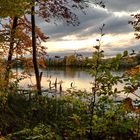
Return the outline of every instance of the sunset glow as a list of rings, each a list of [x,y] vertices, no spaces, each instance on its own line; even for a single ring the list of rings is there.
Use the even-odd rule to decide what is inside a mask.
[[[100,37],[98,34],[96,38],[94,34],[93,35],[88,38],[90,39],[80,40],[75,36],[74,35],[70,36],[67,36],[62,38],[62,41],[55,41],[55,42],[50,40],[49,42],[45,43],[42,44],[46,46],[47,46],[48,50],[48,54],[50,52],[59,52],[72,51],[70,52],[79,51],[84,51],[88,52],[89,51],[93,51],[93,46],[96,45],[97,42],[96,41],[97,38],[101,38]],[[130,33],[128,34],[114,35],[110,34],[103,36],[102,41],[102,47],[105,52],[114,47],[119,49],[120,48],[124,48],[124,50],[127,49],[128,46],[133,43],[134,46],[137,42],[138,44],[138,40],[135,40],[134,37],[134,33]],[[66,41],[63,41],[64,40]]]
[[[67,26],[67,25],[63,23],[59,23],[59,21],[57,25],[55,25],[47,23],[47,25],[43,23],[39,24],[43,31],[43,32],[47,34],[51,38],[45,43],[41,43],[44,45],[48,48],[48,53],[66,52],[74,52],[75,50],[79,52],[89,52],[93,51],[93,47],[96,43],[96,39],[100,38],[100,33],[99,29],[104,23],[105,25],[104,32],[105,34],[102,39],[103,44],[102,45],[104,51],[110,52],[110,55],[114,55],[118,53],[123,53],[124,50],[132,51],[130,50],[134,49],[137,53],[139,50],[139,40],[136,40],[134,35],[134,31],[131,25],[128,24],[128,21],[132,20],[131,14],[134,14],[139,12],[139,7],[138,9],[137,4],[128,3],[126,2],[126,6],[122,6],[125,2],[121,5],[117,2],[116,2],[112,0],[111,1],[110,3],[106,3],[106,8],[104,9],[100,7],[97,7],[93,5],[87,9],[85,10],[85,14],[79,12],[78,15],[79,20],[80,24],[79,26]]]

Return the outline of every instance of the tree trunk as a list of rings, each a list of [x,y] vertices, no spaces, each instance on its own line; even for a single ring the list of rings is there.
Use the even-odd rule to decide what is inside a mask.
[[[33,56],[33,62],[35,74],[36,79],[36,83],[38,92],[38,95],[41,95],[41,85],[40,81],[39,70],[37,62],[37,57],[36,44],[36,40],[35,25],[35,6],[33,5],[31,9],[31,17],[32,31],[32,42]]]
[[[5,79],[8,85],[9,81],[9,75],[11,68],[11,63],[14,49],[14,42],[15,44],[14,39],[16,30],[18,19],[18,17],[14,17],[13,22],[12,28],[11,31],[10,43],[9,48],[8,58],[7,63],[6,70]]]

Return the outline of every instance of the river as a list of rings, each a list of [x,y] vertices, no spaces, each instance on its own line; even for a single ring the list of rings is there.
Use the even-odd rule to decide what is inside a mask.
[[[48,89],[49,87],[49,82],[51,81],[52,84],[55,83],[55,82],[57,78],[57,83],[62,83],[62,90],[64,91],[70,88],[71,88],[71,86],[78,90],[85,90],[89,92],[91,92],[92,85],[91,82],[94,81],[94,78],[90,76],[86,69],[72,68],[67,67],[65,68],[56,68],[40,69],[40,72],[43,72],[43,74],[41,82],[42,89]],[[31,86],[35,85],[35,74],[32,72],[30,72],[28,77],[23,79],[19,83],[20,88],[24,88],[28,89]],[[131,94],[129,95],[120,94],[119,96],[122,98],[128,96],[132,98],[136,98],[136,96]],[[19,76],[21,74],[23,70],[19,68],[17,69],[13,69],[14,72],[18,72]],[[115,86],[114,85],[114,89],[116,87],[121,90],[124,85],[125,84],[119,84]],[[115,75],[119,75],[119,76],[123,74],[123,72],[121,71],[120,72],[116,72],[112,73]],[[138,92],[138,90],[136,94],[140,94]]]

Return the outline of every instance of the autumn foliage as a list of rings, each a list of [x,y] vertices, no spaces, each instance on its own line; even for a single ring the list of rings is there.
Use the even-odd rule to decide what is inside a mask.
[[[135,32],[135,35],[136,39],[140,39],[140,32],[139,34],[140,30],[140,14],[133,14],[131,15],[133,19],[128,22],[130,24],[131,24]]]

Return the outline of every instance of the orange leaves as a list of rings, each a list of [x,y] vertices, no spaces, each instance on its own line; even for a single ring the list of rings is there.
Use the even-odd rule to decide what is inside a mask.
[[[36,33],[39,40],[40,38],[40,40],[45,42],[46,41],[50,38],[47,36],[42,32],[41,31],[39,27],[36,27],[35,31],[36,29]]]
[[[134,112],[135,113],[140,114],[140,108],[135,107],[132,102],[133,102],[131,98],[127,97],[129,98],[125,98],[123,102],[123,107],[126,111],[130,112]]]
[[[84,2],[80,0],[77,1],[73,0],[70,2],[67,0],[48,0],[46,1],[39,1],[39,8],[38,12],[39,16],[43,18],[46,22],[50,22],[52,18],[55,18],[57,20],[61,20],[69,24],[75,25],[79,25],[78,17],[77,16],[72,10],[73,4],[75,4],[75,8],[79,8],[84,7]]]
[[[139,14],[134,14],[130,15],[133,17],[133,20],[130,20],[128,23],[132,25],[135,32],[135,35],[136,39],[140,39],[140,33],[139,35],[140,29],[140,14],[138,13]]]
[[[132,99],[128,97],[129,98],[124,99],[123,104],[123,108],[128,111],[134,111],[134,108],[132,103]]]
[[[32,48],[31,31],[32,27],[30,22],[27,18],[26,16],[19,18],[14,37],[14,53],[20,54],[18,55],[29,53],[27,54],[32,53]],[[11,18],[6,22],[1,22],[0,25],[2,26],[2,30],[0,30],[0,42],[2,46],[3,46],[5,50],[7,45],[8,46],[10,42],[10,36],[12,28],[13,20],[13,18]],[[44,50],[44,47],[40,45],[42,41],[48,41],[46,40],[50,37],[46,36],[43,32],[41,32],[40,28],[36,26],[36,37],[37,45],[37,49],[40,55],[41,54],[45,54],[46,52],[46,46]]]
[[[17,59],[20,60],[23,64],[23,66],[27,69],[33,68],[33,63],[31,58],[19,58],[21,59]],[[37,61],[37,62],[40,67],[45,69],[47,66],[47,62],[46,64],[45,58],[39,58]]]
[[[140,65],[139,65],[135,67],[130,69],[131,70],[128,70],[124,73],[127,75],[133,75],[140,74]]]
[[[41,58],[38,60],[38,65],[42,67],[43,68],[47,68],[47,65],[45,59]]]

